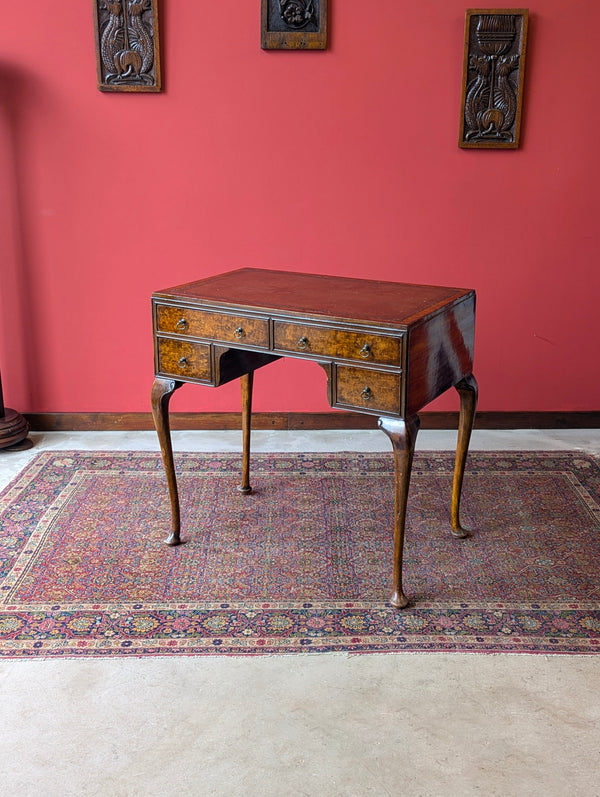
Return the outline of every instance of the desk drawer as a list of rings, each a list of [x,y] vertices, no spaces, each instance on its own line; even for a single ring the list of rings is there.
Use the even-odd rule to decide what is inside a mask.
[[[278,351],[320,355],[333,358],[354,360],[387,365],[401,365],[401,337],[383,336],[369,333],[346,331],[324,327],[310,326],[300,323],[274,321],[274,350]]]
[[[336,406],[351,407],[359,409],[400,414],[401,404],[402,374],[377,371],[357,367],[338,365],[336,369]]]
[[[210,348],[209,344],[204,344],[166,338],[157,338],[157,367],[160,374],[186,379],[190,378],[205,381],[211,381],[211,369]]]
[[[269,330],[268,319],[193,309],[169,305],[156,305],[156,323],[157,331],[163,333],[202,338],[265,348],[269,348]]]

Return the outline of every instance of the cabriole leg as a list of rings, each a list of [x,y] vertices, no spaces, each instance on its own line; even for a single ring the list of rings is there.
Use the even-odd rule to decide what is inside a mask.
[[[242,478],[240,486],[238,487],[239,491],[245,494],[250,494],[252,490],[249,479],[250,465],[251,414],[252,410],[253,371],[240,376],[242,400]]]
[[[460,413],[456,455],[453,481],[451,511],[451,521],[452,533],[455,537],[463,538],[468,536],[468,532],[460,526],[460,506],[462,487],[466,461],[471,434],[473,429],[478,397],[478,389],[477,382],[472,374],[463,379],[455,386],[460,396]]]
[[[396,608],[405,608],[410,602],[403,592],[402,581],[402,575],[404,540],[407,503],[415,444],[420,424],[419,416],[415,415],[405,420],[380,417],[377,424],[389,437],[393,447],[395,466],[395,516],[394,539],[393,584],[393,593],[390,599],[390,604]]]
[[[151,393],[151,403],[154,422],[158,436],[170,495],[172,523],[172,532],[165,542],[170,546],[180,545],[180,512],[178,492],[171,441],[169,418],[169,401],[175,390],[182,386],[182,382],[157,377],[154,382]]]

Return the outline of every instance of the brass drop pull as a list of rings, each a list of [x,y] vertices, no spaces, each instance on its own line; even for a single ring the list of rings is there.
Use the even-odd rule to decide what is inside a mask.
[[[235,329],[233,334],[236,339],[240,339],[240,338],[244,337],[245,333],[243,327],[239,327]]]
[[[185,357],[181,357],[178,362],[178,366],[182,369],[186,368],[188,364],[188,362],[186,358]]]
[[[373,398],[373,394],[370,388],[368,386],[363,389],[361,393],[361,397],[366,401],[368,401],[372,399]]]
[[[298,340],[297,347],[298,349],[305,350],[308,348],[309,343],[308,339],[304,336],[303,336]]]
[[[371,347],[367,344],[366,344],[360,349],[359,354],[359,356],[366,359],[370,357],[371,353]]]
[[[183,330],[187,329],[188,323],[186,319],[185,318],[181,318],[176,324],[176,329],[179,330],[183,331]]]

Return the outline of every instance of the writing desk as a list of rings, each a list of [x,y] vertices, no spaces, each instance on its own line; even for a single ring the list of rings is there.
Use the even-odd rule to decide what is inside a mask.
[[[253,372],[283,356],[316,361],[327,373],[328,400],[332,407],[378,416],[378,424],[391,440],[395,463],[395,514],[392,606],[403,609],[409,602],[402,589],[402,563],[406,509],[415,442],[419,426],[418,411],[449,388],[456,387],[460,397],[460,416],[451,505],[451,532],[459,538],[467,535],[460,525],[459,510],[464,468],[477,404],[477,384],[472,374],[475,310],[475,295],[472,290],[244,268],[154,293],[152,299],[156,375],[150,400],[163,458],[171,502],[172,531],[167,544],[180,544],[180,509],[171,442],[168,409],[170,397],[184,382],[218,386],[240,377],[242,390],[242,492],[250,492],[249,463]]]

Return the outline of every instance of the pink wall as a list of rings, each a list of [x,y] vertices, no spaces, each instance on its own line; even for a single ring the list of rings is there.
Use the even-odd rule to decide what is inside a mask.
[[[153,370],[149,296],[152,291],[243,265],[472,287],[479,293],[476,362],[483,410],[598,410],[600,399],[597,347],[600,341],[598,230],[598,78],[593,64],[600,13],[597,0],[542,0],[531,10],[522,145],[518,151],[463,151],[457,145],[465,4],[452,0],[376,0],[330,0],[330,48],[324,52],[262,52],[259,44],[260,0],[163,2],[162,35],[165,92],[154,95],[101,94],[96,88],[91,2],[64,3],[30,0],[4,5],[0,30],[0,356],[6,403],[22,412],[146,411]],[[260,411],[327,410],[323,371],[314,364],[286,360],[257,374],[255,408]],[[237,385],[218,390],[186,387],[172,400],[174,410],[228,411],[238,408]],[[455,409],[455,396],[447,396],[431,408]]]

